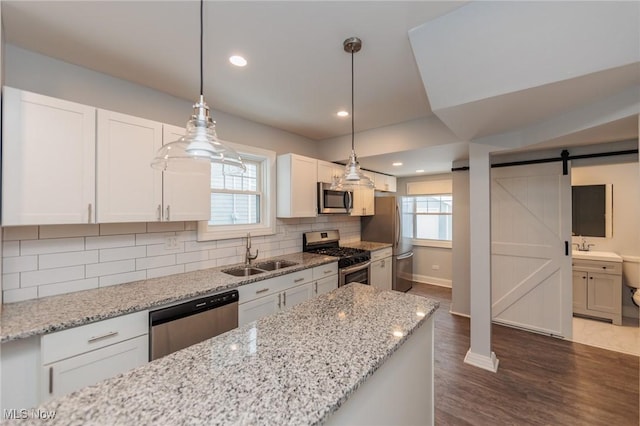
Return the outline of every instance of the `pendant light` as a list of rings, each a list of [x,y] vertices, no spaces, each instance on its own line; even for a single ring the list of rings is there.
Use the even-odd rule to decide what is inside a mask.
[[[346,52],[351,54],[351,153],[343,174],[339,179],[332,184],[332,189],[343,190],[352,190],[358,187],[370,188],[374,188],[374,182],[362,173],[355,151],[354,141],[355,137],[354,118],[354,54],[362,49],[362,41],[356,37],[347,38],[343,43],[343,47]]]
[[[236,151],[222,143],[216,135],[215,124],[210,115],[210,110],[204,99],[203,90],[203,18],[204,0],[200,0],[200,98],[193,106],[193,114],[187,123],[185,135],[176,141],[164,145],[157,152],[151,164],[153,168],[169,171],[182,172],[189,172],[193,170],[194,162],[207,162],[220,163],[228,167],[223,167],[224,173],[235,174],[243,173],[246,169],[241,157]]]

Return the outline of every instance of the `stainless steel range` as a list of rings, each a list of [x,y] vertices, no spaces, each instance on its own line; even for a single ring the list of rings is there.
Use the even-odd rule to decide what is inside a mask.
[[[339,230],[331,230],[329,231],[319,231],[307,232],[303,234],[303,251],[313,253],[338,257],[339,277],[339,286],[354,282],[365,284],[370,284],[370,251],[346,247],[340,247],[339,242]]]

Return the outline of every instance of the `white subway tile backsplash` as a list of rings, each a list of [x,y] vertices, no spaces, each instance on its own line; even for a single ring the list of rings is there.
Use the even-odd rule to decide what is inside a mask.
[[[21,255],[29,255],[55,253],[81,251],[85,249],[85,240],[81,236],[76,238],[45,239],[41,240],[22,240],[20,243],[20,251]]]
[[[205,251],[192,252],[186,253],[177,254],[176,258],[176,262],[179,264],[210,260],[209,259],[209,252],[205,250]]]
[[[174,265],[176,264],[176,255],[172,254],[170,255],[141,258],[136,260],[136,270],[150,269],[155,268]]]
[[[33,271],[38,269],[38,257],[34,255],[35,256],[29,256],[9,257],[3,258],[2,265],[2,269],[3,273],[15,273],[27,271]]]
[[[95,224],[79,224],[75,225],[46,225],[40,226],[39,235],[39,239],[62,238],[92,236],[99,236],[99,225]]]
[[[99,277],[99,286],[103,287],[120,284],[146,279],[146,270],[117,274],[103,276]]]
[[[147,269],[147,278],[154,278],[171,275],[175,274],[184,273],[185,271],[184,265],[176,265],[172,266],[157,268]]]
[[[38,297],[44,297],[90,289],[98,288],[99,283],[98,278],[91,278],[87,279],[79,280],[46,285],[42,285],[38,287]]]
[[[120,223],[100,224],[100,235],[104,236],[111,235],[122,235],[129,234],[146,233],[146,223],[141,222],[139,223]]]
[[[145,245],[160,244],[164,244],[167,237],[172,237],[177,234],[174,232],[166,232],[162,233],[155,233],[135,234],[135,245]]]
[[[86,265],[86,277],[88,278],[127,272],[131,272],[136,270],[136,262],[133,258],[129,260],[125,260],[101,263]]]
[[[126,223],[120,224],[5,227],[3,231],[3,262],[2,289],[5,303],[93,288],[120,284],[162,276],[240,263],[244,261],[246,238],[197,242],[197,222],[153,223]],[[252,237],[252,251],[259,250],[259,261],[266,258],[302,251],[302,233],[315,229],[339,229],[342,242],[360,241],[360,221],[359,217],[337,216],[323,216],[320,220],[316,218],[302,219],[278,219],[276,224],[277,234]],[[179,248],[165,250],[166,237],[175,237]]]
[[[36,271],[22,272],[20,278],[21,282],[20,286],[23,288],[56,283],[85,278],[84,271],[85,266],[74,266],[68,267],[42,270]]]
[[[4,227],[2,231],[3,241],[9,241],[32,240],[37,240],[39,231],[38,226],[18,226],[16,227]]]
[[[30,288],[23,288],[7,290],[3,291],[3,303],[10,303],[33,299],[38,297],[38,287],[32,287]]]
[[[201,261],[199,262],[185,263],[185,272],[190,272],[192,271],[205,269],[212,268],[218,266],[216,258],[211,260]]]
[[[80,265],[90,264],[98,262],[98,250],[89,250],[87,251],[74,252],[51,254],[44,254],[39,256],[39,269],[48,269],[60,267]]]
[[[7,241],[2,243],[2,254],[3,258],[17,256],[21,255],[20,254],[20,242],[18,241]]]
[[[184,243],[178,243],[178,247],[173,249],[167,249],[165,243],[157,244],[147,245],[147,255],[148,257],[165,255],[169,254],[184,253]]]
[[[146,257],[147,251],[145,246],[132,246],[134,247],[117,248],[103,249],[99,250],[99,262],[107,262],[120,260],[133,259],[137,258]]]
[[[86,237],[86,250],[95,249],[99,249],[114,248],[134,246],[135,244],[135,237],[134,233],[129,235],[116,235],[106,236],[90,237]]]
[[[181,231],[185,230],[185,222],[148,222],[147,225],[147,232],[152,233],[158,232]]]
[[[3,273],[2,276],[2,290],[16,289],[20,287],[20,274],[18,273]]]

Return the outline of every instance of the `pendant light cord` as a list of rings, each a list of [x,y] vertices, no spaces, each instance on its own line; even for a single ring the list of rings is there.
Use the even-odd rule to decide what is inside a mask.
[[[354,145],[354,137],[355,133],[354,128],[354,51],[352,47],[351,52],[351,123],[352,139],[351,137],[352,152],[355,150]]]
[[[204,4],[204,0],[201,0],[200,3],[200,95],[203,96],[203,16]]]

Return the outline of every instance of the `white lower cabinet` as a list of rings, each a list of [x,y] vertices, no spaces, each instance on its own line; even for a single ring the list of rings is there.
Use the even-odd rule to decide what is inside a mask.
[[[148,311],[143,311],[41,336],[41,357],[40,402],[50,398],[60,396],[129,370],[148,362],[149,347],[148,342]]]
[[[240,298],[238,312],[240,326],[291,307],[310,299],[316,295],[322,294],[337,288],[338,284],[337,267],[337,262],[324,265],[253,283],[238,288]]]
[[[147,362],[149,349],[148,342],[148,334],[80,355],[42,366],[41,383],[45,384],[41,390],[41,400],[43,401],[49,398],[61,396],[111,377],[123,372],[130,370]]]
[[[382,290],[392,290],[392,248],[386,248],[372,252],[371,261],[371,285]]]
[[[573,259],[573,313],[611,320],[614,325],[621,325],[622,321],[622,263],[590,260]]]

